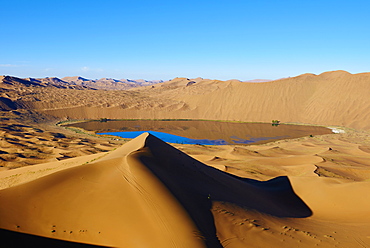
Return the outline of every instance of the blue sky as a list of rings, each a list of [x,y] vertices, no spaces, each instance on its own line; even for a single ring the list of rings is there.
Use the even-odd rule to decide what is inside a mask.
[[[354,73],[366,72],[370,71],[370,1],[325,1],[253,0],[173,1],[122,0],[88,1],[83,0],[47,1],[36,0],[20,1],[16,0],[8,1],[2,0],[0,4],[1,8],[0,34],[0,75],[10,75],[22,77],[48,77],[81,76],[93,79],[105,77],[139,79],[170,79],[176,77],[199,77],[224,80],[231,79],[247,80],[254,79],[274,79],[308,73],[320,74],[325,71],[344,70]]]

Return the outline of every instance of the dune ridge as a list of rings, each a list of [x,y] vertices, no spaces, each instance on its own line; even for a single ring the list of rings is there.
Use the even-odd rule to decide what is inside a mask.
[[[93,163],[88,166],[80,166],[57,172],[25,184],[18,185],[1,191],[0,196],[2,202],[7,201],[7,205],[1,208],[1,228],[48,237],[86,243],[118,247],[140,247],[144,246],[161,247],[173,247],[174,242],[179,247],[204,247],[201,240],[193,236],[194,227],[191,221],[187,220],[186,215],[170,194],[156,179],[149,174],[146,168],[135,162],[133,167],[126,160],[129,153],[143,146],[142,137],[134,141],[129,143],[124,147],[103,158],[100,162]],[[19,212],[16,216],[9,213]],[[175,229],[180,233],[174,234]],[[138,171],[133,173],[129,170]]]
[[[210,212],[211,201],[225,201],[232,202],[275,215],[287,217],[305,217],[311,214],[309,208],[295,195],[286,179],[279,178],[266,182],[238,178],[204,165],[149,134],[144,134],[110,154],[88,165],[74,167],[45,176],[35,180],[0,191],[0,200],[8,204],[0,206],[0,228],[43,236],[87,243],[120,247],[126,246],[139,247],[138,244],[165,247],[206,247],[221,247],[212,224],[213,218]]]

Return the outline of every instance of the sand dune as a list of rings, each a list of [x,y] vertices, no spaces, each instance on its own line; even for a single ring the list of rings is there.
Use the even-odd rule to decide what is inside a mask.
[[[370,247],[369,227],[370,189],[370,141],[369,137],[370,123],[369,73],[351,74],[341,70],[318,75],[310,74],[268,82],[251,83],[234,80],[226,81],[178,78],[167,82],[125,91],[108,91],[59,87],[53,78],[42,82],[0,76],[0,236],[3,247],[26,247],[30,245],[44,247],[289,247]],[[236,145],[210,146],[173,144],[169,145],[150,135],[145,134],[129,142],[91,136],[92,133],[76,133],[55,125],[56,121],[86,118],[202,119],[270,122],[277,119],[286,122],[339,126],[347,132],[298,138],[259,145],[240,146]],[[173,128],[180,136],[184,130]],[[195,130],[190,130],[190,135],[196,135]]]
[[[370,224],[367,213],[370,206],[370,201],[362,195],[370,193],[370,183],[366,181],[356,182],[347,179],[323,178],[314,173],[303,175],[270,177],[266,182],[236,176],[208,166],[194,159],[177,149],[148,134],[144,134],[108,154],[94,159],[82,157],[75,158],[70,168],[66,167],[67,160],[45,164],[43,169],[36,166],[11,170],[13,177],[20,177],[32,169],[33,178],[23,179],[0,190],[0,201],[8,204],[0,204],[0,228],[50,238],[110,247],[309,247],[317,245],[324,247],[362,247],[361,244],[370,244],[365,237]],[[292,154],[290,146],[296,146],[293,141],[285,143],[281,149],[266,146],[252,146],[248,149],[252,151],[258,147],[259,156],[242,153],[247,157],[275,160],[276,166],[283,165],[299,170],[290,161],[292,156],[297,157],[297,163],[308,169],[315,170],[309,165],[321,163],[322,159],[313,153],[323,149],[318,145],[319,141],[315,139],[300,143],[314,145],[298,154]],[[222,149],[225,158],[206,159],[211,163],[221,163],[231,166],[230,159],[236,155],[232,145],[221,148],[217,147],[213,149]],[[45,168],[57,168],[51,173],[45,173]],[[12,176],[8,174],[2,181],[10,181]],[[243,167],[239,167],[241,172],[248,173]],[[267,165],[260,161],[260,169]],[[221,153],[210,150],[208,154]],[[321,141],[326,146],[329,141]],[[235,175],[244,174],[233,171]],[[274,151],[278,156],[271,156]],[[359,149],[355,154],[363,151]]]
[[[118,247],[172,247],[175,243],[181,247],[202,247],[203,241],[195,236],[193,232],[197,230],[192,221],[188,219],[186,213],[166,188],[151,173],[147,168],[129,154],[143,146],[144,139],[138,139],[125,147],[88,166],[81,166],[69,169],[46,176],[34,181],[7,189],[1,191],[1,201],[8,203],[0,209],[1,217],[1,227],[6,229],[66,240]],[[16,216],[10,213],[18,213]]]
[[[0,206],[0,228],[49,237],[108,246],[153,247],[221,247],[216,236],[210,211],[212,201],[225,201],[239,204],[271,214],[283,217],[308,217],[312,211],[293,193],[288,178],[279,178],[266,182],[262,182],[234,177],[200,163],[152,136],[145,134],[112,153],[88,165],[83,165],[51,174],[30,182],[2,190],[0,194],[1,201],[8,204]]]

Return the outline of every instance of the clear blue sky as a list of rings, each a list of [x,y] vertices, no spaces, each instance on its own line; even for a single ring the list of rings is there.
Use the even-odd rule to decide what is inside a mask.
[[[309,1],[271,0],[204,0],[152,1],[144,0],[116,1],[112,0],[98,1],[73,0],[55,1],[30,0],[24,1],[14,0],[10,1],[2,0],[0,20],[0,75],[10,75],[22,77],[81,76],[93,79],[105,77],[139,79],[170,79],[176,77],[247,80],[252,79],[274,79],[308,73],[320,73],[333,70],[344,70],[354,73],[370,71],[370,1],[366,0],[341,1],[313,0]]]

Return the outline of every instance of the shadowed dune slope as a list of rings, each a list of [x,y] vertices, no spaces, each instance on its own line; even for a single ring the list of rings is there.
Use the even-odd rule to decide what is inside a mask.
[[[211,212],[212,202],[219,201],[232,203],[250,209],[280,217],[308,217],[313,213],[300,198],[295,194],[287,177],[280,177],[264,182],[236,177],[205,165],[149,134],[143,134],[120,148],[90,164],[63,170],[37,179],[33,181],[8,188],[0,191],[0,201],[8,204],[0,204],[0,228],[8,230],[50,238],[96,245],[119,247],[222,247],[216,233],[213,216]]]

